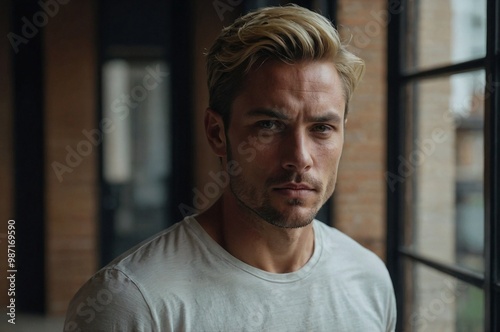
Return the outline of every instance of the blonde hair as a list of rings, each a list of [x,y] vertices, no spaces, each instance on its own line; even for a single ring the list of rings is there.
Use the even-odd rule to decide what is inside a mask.
[[[207,66],[209,97],[209,107],[222,115],[225,123],[229,124],[231,106],[234,99],[241,88],[245,77],[254,66],[259,65],[269,59],[277,60],[292,64],[304,60],[331,60],[334,64],[342,81],[346,105],[345,112],[347,116],[347,105],[364,71],[364,61],[347,50],[340,40],[339,34],[330,21],[319,14],[295,5],[291,6],[262,8],[239,18],[231,26],[224,28],[210,49],[207,53]]]

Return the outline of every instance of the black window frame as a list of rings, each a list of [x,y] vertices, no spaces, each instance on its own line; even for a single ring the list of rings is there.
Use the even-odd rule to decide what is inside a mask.
[[[403,40],[407,6],[407,0],[388,0],[388,8],[402,8],[401,14],[392,16],[388,26],[387,62],[388,66],[387,85],[387,173],[398,174],[399,156],[405,153],[406,136],[404,132],[407,111],[405,103],[405,87],[408,83],[423,79],[450,75],[483,68],[486,73],[486,90],[489,95],[484,104],[485,119],[484,132],[484,216],[484,250],[485,266],[484,275],[450,264],[445,264],[422,256],[403,247],[405,217],[404,201],[405,197],[405,184],[397,182],[387,186],[387,265],[395,288],[398,312],[397,331],[403,331],[405,306],[405,280],[404,261],[407,260],[428,267],[464,282],[481,288],[484,292],[484,331],[500,331],[500,151],[500,0],[487,0],[487,29],[486,54],[484,58],[424,70],[406,71],[404,62],[405,46]]]

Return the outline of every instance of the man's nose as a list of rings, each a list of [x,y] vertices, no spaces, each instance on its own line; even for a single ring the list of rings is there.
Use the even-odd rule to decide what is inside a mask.
[[[283,141],[280,148],[281,152],[281,158],[282,168],[301,174],[308,171],[312,166],[313,161],[311,153],[311,147],[307,135],[303,131],[298,130],[290,132]]]

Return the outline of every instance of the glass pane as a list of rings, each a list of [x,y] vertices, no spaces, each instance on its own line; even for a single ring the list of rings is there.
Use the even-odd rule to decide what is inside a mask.
[[[420,264],[407,261],[405,268],[408,283],[405,292],[404,331],[413,332],[422,331],[459,332],[474,332],[484,331],[484,292],[475,286],[465,283]]]
[[[483,133],[485,86],[484,71],[477,71],[444,78],[421,81],[408,86],[408,105],[411,111],[407,128],[407,154],[399,158],[400,162],[398,173],[391,181],[405,181],[407,190],[406,211],[409,222],[406,226],[405,243],[411,250],[435,260],[458,265],[480,272],[484,270],[483,250],[484,244],[483,157]]]
[[[112,224],[111,257],[114,257],[141,241],[165,228],[169,219],[167,215],[168,189],[171,162],[170,158],[169,123],[169,85],[167,64],[162,61],[142,61],[112,60],[105,63],[103,69],[103,117],[101,121],[104,133],[103,144],[103,178],[110,191],[103,196],[103,207],[107,212],[103,222]]]
[[[478,58],[484,57],[486,53],[486,0],[451,0],[447,1],[425,0],[408,0],[408,13],[406,37],[407,53],[407,68],[412,69],[422,69],[455,63]]]

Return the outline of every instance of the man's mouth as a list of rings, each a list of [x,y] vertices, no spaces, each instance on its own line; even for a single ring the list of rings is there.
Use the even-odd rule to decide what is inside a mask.
[[[315,189],[311,186],[307,184],[300,183],[296,183],[290,182],[291,183],[287,183],[275,186],[273,189],[282,190],[280,189],[299,190],[313,190]]]
[[[272,189],[273,191],[285,196],[290,197],[305,197],[309,195],[314,194],[316,191],[313,187],[307,184],[301,183],[284,183],[286,184],[281,184],[273,187]]]

